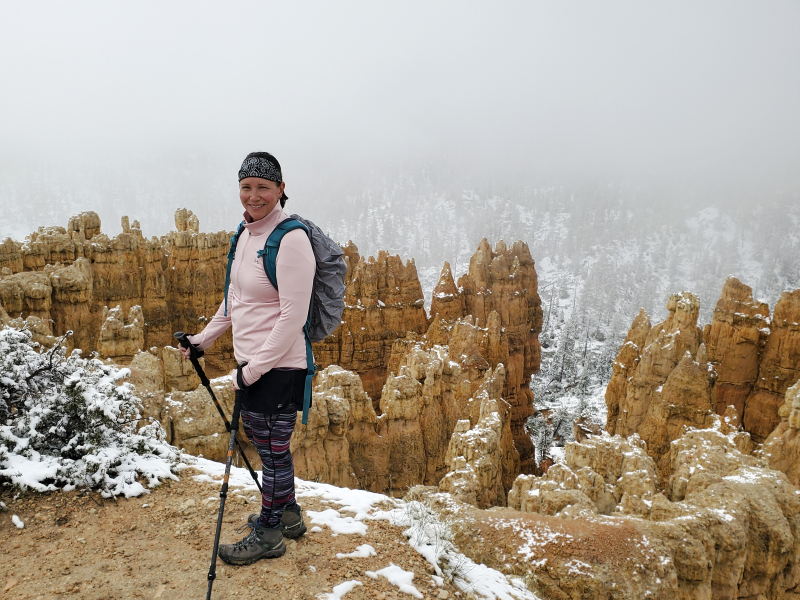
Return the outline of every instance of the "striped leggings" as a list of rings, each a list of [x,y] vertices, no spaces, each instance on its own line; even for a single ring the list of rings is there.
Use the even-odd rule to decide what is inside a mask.
[[[262,527],[277,528],[284,510],[295,506],[294,468],[292,456],[290,452],[290,439],[295,426],[297,416],[296,412],[281,414],[265,414],[241,410],[241,416],[246,436],[259,453],[262,464],[262,509],[258,522]]]

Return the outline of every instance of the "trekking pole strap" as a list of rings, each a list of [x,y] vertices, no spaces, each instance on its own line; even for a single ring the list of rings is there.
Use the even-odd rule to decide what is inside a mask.
[[[244,381],[243,374],[243,368],[249,363],[244,362],[237,365],[237,375],[236,379],[237,385],[240,390],[245,390],[251,386],[246,385]]]

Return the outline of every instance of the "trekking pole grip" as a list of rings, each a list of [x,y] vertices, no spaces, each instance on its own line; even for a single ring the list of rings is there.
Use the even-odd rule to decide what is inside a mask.
[[[204,355],[204,351],[197,349],[188,339],[188,334],[182,331],[177,331],[173,335],[178,341],[180,345],[190,351],[190,360],[194,359],[198,359]]]
[[[197,349],[188,339],[188,335],[182,331],[178,331],[172,335],[178,340],[180,345],[189,350],[190,354],[190,358],[189,359],[201,380],[202,385],[207,387],[211,384],[199,363],[199,358],[204,355],[204,351]]]

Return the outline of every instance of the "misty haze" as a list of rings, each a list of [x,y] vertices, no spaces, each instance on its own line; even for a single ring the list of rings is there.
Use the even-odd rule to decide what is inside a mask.
[[[311,220],[342,248],[348,271],[339,329],[312,347],[317,367],[309,425],[298,423],[291,439],[295,475],[309,533],[290,543],[285,557],[253,565],[256,589],[293,598],[391,598],[402,590],[424,598],[569,598],[663,598],[800,598],[800,23],[797,2],[576,2],[219,3],[183,2],[4,4],[0,12],[0,422],[0,537],[26,546],[0,560],[0,584],[21,599],[71,592],[87,597],[195,597],[205,590],[207,563],[229,436],[191,363],[180,358],[172,332],[201,333],[223,302],[230,237],[244,217],[237,176],[246,154],[265,150],[280,160],[289,213]],[[158,572],[151,581],[110,560],[111,539],[89,537],[105,522],[47,512],[68,493],[76,515],[97,507],[142,556],[132,569]],[[226,374],[238,365],[230,331],[206,352],[203,363],[229,417],[235,395]],[[257,509],[259,492],[238,457],[225,528]],[[102,404],[101,434],[44,442]],[[250,593],[244,568],[225,567],[214,594]],[[146,529],[148,518],[134,515],[148,489],[168,535]],[[68,570],[41,572],[51,549],[79,556]],[[356,551],[343,521],[357,513],[370,532]],[[262,457],[239,432],[244,453],[259,471]],[[381,513],[378,495],[395,497],[397,514]],[[33,541],[33,524],[45,527],[51,547]],[[69,385],[88,391],[74,405]],[[111,576],[127,569],[124,585]]]

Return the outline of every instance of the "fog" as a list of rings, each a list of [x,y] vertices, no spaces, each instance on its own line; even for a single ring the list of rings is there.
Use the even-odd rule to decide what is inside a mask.
[[[690,289],[701,299],[700,323],[708,323],[727,276],[735,275],[773,308],[783,292],[800,285],[800,2],[561,2],[338,2],[4,2],[0,8],[0,236],[22,240],[39,226],[66,225],[70,216],[90,209],[100,214],[104,234],[119,234],[122,214],[139,221],[144,236],[162,235],[172,228],[175,208],[186,207],[199,216],[201,231],[232,230],[241,218],[236,175],[244,155],[257,149],[272,152],[281,161],[290,211],[314,220],[340,243],[352,238],[365,258],[382,250],[414,260],[428,306],[444,260],[450,262],[456,278],[465,272],[480,240],[525,240],[535,261],[545,318],[540,336],[543,366],[532,382],[538,410],[586,405],[604,420],[603,388],[610,378],[612,360],[640,306],[657,322],[665,317],[669,294]]]
[[[0,7],[0,202],[8,208],[0,234],[18,233],[43,224],[63,224],[75,210],[97,210],[112,233],[122,212],[141,219],[146,235],[164,232],[177,205],[195,209],[204,226],[232,228],[238,218],[235,175],[243,156],[251,150],[269,150],[281,160],[289,196],[306,212],[363,189],[377,178],[425,168],[453,186],[555,185],[574,186],[609,181],[655,191],[654,199],[691,193],[732,203],[779,191],[792,203],[800,187],[800,5],[796,2],[396,2],[154,2],[82,2],[3,3]]]

